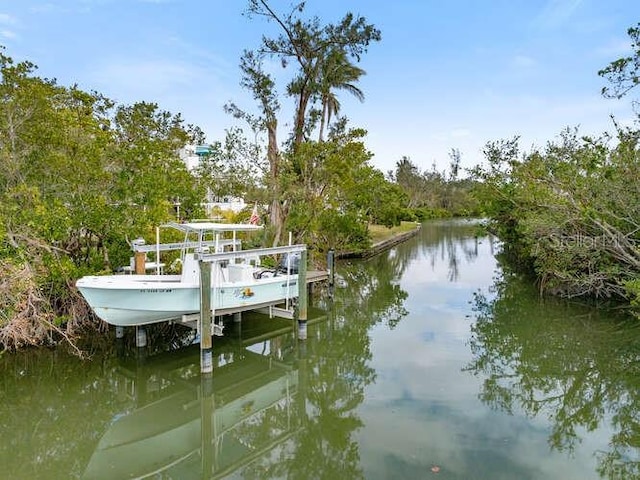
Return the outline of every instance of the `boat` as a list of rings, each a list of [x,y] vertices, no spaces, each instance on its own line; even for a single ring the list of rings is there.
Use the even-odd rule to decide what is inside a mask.
[[[291,358],[281,359],[264,352],[274,335],[267,332],[267,338],[246,348],[237,344],[223,344],[217,348],[218,366],[210,388],[203,388],[203,379],[196,374],[199,353],[190,346],[177,356],[176,352],[156,358],[150,357],[142,364],[124,360],[112,370],[114,384],[124,388],[122,405],[126,405],[105,427],[82,476],[86,480],[125,478],[222,478],[241,469],[261,455],[269,456],[301,429],[302,417],[299,413],[299,372]],[[283,349],[293,352],[292,335],[286,334],[283,338]],[[149,384],[158,385],[152,395],[146,391]],[[208,464],[210,469],[206,474],[201,469]],[[254,435],[258,429],[263,434]]]
[[[242,250],[237,233],[261,230],[261,226],[250,224],[231,224],[207,222],[191,222],[187,223],[171,223],[164,226],[184,233],[184,242],[160,244],[158,232],[155,244],[147,245],[142,242],[132,242],[136,258],[155,251],[155,272],[151,274],[125,275],[119,274],[82,277],[76,282],[76,286],[95,314],[107,323],[120,327],[139,326],[174,320],[193,321],[193,316],[200,312],[200,266],[202,262],[211,263],[211,308],[215,315],[223,315],[284,304],[287,308],[298,295],[298,270],[293,267],[294,259],[307,249],[305,245],[291,245],[279,247]],[[180,274],[167,274],[161,270],[160,251],[179,250],[181,267]],[[269,256],[274,267],[266,268],[262,260]],[[283,259],[289,259],[283,264]]]

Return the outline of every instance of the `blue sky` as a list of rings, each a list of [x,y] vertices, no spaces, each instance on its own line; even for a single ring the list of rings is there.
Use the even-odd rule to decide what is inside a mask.
[[[582,134],[597,134],[612,129],[611,114],[624,124],[633,122],[630,99],[608,100],[599,95],[604,82],[596,73],[611,61],[631,52],[626,30],[640,21],[639,0],[403,0],[393,2],[373,0],[308,0],[306,11],[330,23],[339,20],[348,10],[362,15],[382,31],[382,41],[372,46],[360,65],[368,72],[359,84],[366,96],[364,104],[341,93],[342,112],[350,118],[352,125],[368,129],[367,146],[374,154],[373,165],[386,172],[405,154],[423,170],[435,163],[441,170],[448,165],[451,148],[460,149],[464,167],[482,161],[481,149],[489,141],[521,135],[521,146],[527,151],[532,144],[543,146],[567,126],[579,126]],[[221,108],[229,100],[251,109],[255,102],[239,87],[239,59],[243,50],[257,47],[262,33],[274,34],[274,27],[260,19],[251,20],[242,15],[247,3],[243,0],[0,0],[0,41],[15,60],[30,60],[39,66],[38,75],[57,79],[59,83],[98,91],[121,103],[149,100],[205,129],[209,141],[220,139],[234,122]],[[291,1],[272,0],[271,4],[281,12],[287,11]],[[281,119],[283,139],[292,121],[288,112]]]

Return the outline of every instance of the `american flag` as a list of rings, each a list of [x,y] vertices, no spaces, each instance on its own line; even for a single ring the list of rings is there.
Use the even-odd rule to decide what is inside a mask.
[[[259,220],[258,210],[257,208],[257,204],[255,204],[250,218],[249,221],[250,224],[257,225]]]

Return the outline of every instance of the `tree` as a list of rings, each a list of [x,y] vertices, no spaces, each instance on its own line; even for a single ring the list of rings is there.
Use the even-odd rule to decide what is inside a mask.
[[[487,215],[492,219],[491,226],[504,242],[506,249],[518,263],[536,274],[542,291],[568,296],[617,297],[623,299],[629,297],[628,284],[637,280],[640,270],[640,252],[636,246],[640,238],[640,151],[638,147],[640,135],[637,131],[619,130],[616,146],[609,146],[608,139],[578,138],[576,130],[567,129],[543,150],[536,150],[520,158],[516,140],[490,143],[485,150],[490,167],[476,170],[477,178],[483,182],[480,192],[484,197]]]
[[[329,125],[331,120],[332,115],[337,114],[340,109],[340,104],[337,97],[332,89],[340,89],[349,92],[359,100],[364,102],[364,93],[354,84],[361,76],[365,74],[364,70],[350,63],[344,51],[336,50],[329,53],[322,63],[321,72],[319,80],[319,90],[322,106],[321,121],[319,131],[319,141],[323,141],[323,136],[325,125]]]
[[[66,336],[77,322],[89,320],[91,316],[73,286],[75,279],[87,271],[94,272],[127,262],[131,253],[126,239],[148,233],[152,226],[168,220],[172,216],[171,199],[180,197],[184,207],[196,214],[203,196],[176,152],[198,131],[196,127],[183,128],[181,116],[162,111],[155,104],[145,103],[115,107],[113,102],[96,92],[85,92],[74,86],[69,88],[35,76],[35,66],[29,62],[16,62],[2,53],[0,59],[0,309],[0,345],[5,347],[50,341],[52,329]],[[67,331],[59,328],[66,323]]]
[[[202,155],[199,163],[194,172],[202,185],[206,188],[208,193],[216,197],[231,195],[238,197],[254,196],[259,189],[257,182],[269,172],[261,157],[262,151],[259,144],[249,141],[239,127],[227,130],[224,141],[216,141],[209,145],[209,152]]]
[[[294,172],[292,163],[288,162],[288,170],[283,173],[282,181],[295,181],[295,188],[286,185],[287,199],[290,209],[290,214],[287,220],[287,228],[296,233],[297,239],[307,241],[322,251],[330,248],[339,249],[367,243],[367,209],[371,207],[369,201],[357,198],[362,194],[362,186],[365,179],[363,172],[369,168],[368,163],[371,155],[360,140],[366,133],[358,129],[333,136],[325,142],[306,141],[301,144],[296,154],[299,173]],[[375,191],[366,191],[370,195],[375,195]]]
[[[242,73],[241,85],[253,93],[254,99],[259,103],[261,115],[257,117],[244,111],[232,103],[227,104],[225,108],[227,112],[238,118],[244,119],[251,127],[254,132],[267,131],[267,159],[269,166],[269,171],[267,179],[270,195],[270,221],[275,230],[274,234],[273,245],[277,246],[281,238],[285,217],[281,199],[279,180],[280,167],[281,159],[277,137],[278,119],[277,115],[280,109],[280,105],[272,76],[263,71],[261,57],[253,51],[245,51],[242,56],[240,66]]]
[[[611,85],[602,88],[602,94],[608,98],[615,98],[620,99],[640,83],[640,23],[635,27],[629,28],[627,32],[631,40],[632,55],[618,59],[612,62],[606,67],[598,72],[598,75],[608,80]]]
[[[243,73],[242,85],[253,93],[260,106],[260,116],[255,118],[231,104],[228,109],[233,114],[248,121],[253,130],[259,129],[267,132],[267,156],[270,167],[268,182],[270,193],[270,217],[274,237],[273,244],[277,245],[280,241],[285,223],[291,208],[290,199],[297,195],[283,189],[302,188],[302,169],[305,160],[297,155],[303,142],[308,139],[321,113],[324,128],[339,106],[331,88],[341,88],[362,93],[352,84],[363,72],[351,63],[352,59],[358,60],[367,49],[369,42],[380,40],[380,32],[362,18],[349,13],[337,24],[322,24],[317,17],[307,20],[301,18],[306,2],[296,3],[288,14],[280,15],[264,0],[249,0],[247,14],[251,17],[262,17],[276,24],[281,33],[274,38],[264,36],[260,47],[255,51],[245,51],[241,60],[241,69]],[[294,66],[291,77],[285,88],[286,94],[294,99],[295,107],[293,127],[285,156],[280,153],[277,137],[278,115],[280,109],[274,78],[263,70],[262,61],[265,57],[278,59],[285,70],[290,65]],[[326,73],[324,91],[321,91],[323,65]],[[329,76],[342,69],[341,77]],[[320,102],[321,110],[312,107],[315,102]],[[284,158],[289,165],[283,167]]]
[[[305,137],[308,105],[314,95],[318,93],[320,76],[324,62],[332,54],[343,54],[347,59],[352,58],[359,60],[361,55],[366,52],[370,43],[381,39],[380,31],[366,21],[364,17],[347,13],[338,24],[321,25],[319,18],[315,17],[309,20],[302,20],[296,15],[304,13],[305,2],[298,2],[286,16],[277,15],[266,0],[249,0],[248,14],[252,16],[262,16],[276,23],[282,32],[277,38],[263,37],[262,45],[259,50],[261,54],[279,58],[284,68],[291,62],[297,63],[298,68],[287,88],[288,94],[296,98],[293,139],[294,148],[302,142]]]
[[[413,163],[409,157],[403,156],[400,160],[396,162],[396,169],[394,174],[392,171],[392,177],[395,181],[406,193],[409,199],[408,208],[416,208],[424,205],[425,189],[426,187],[424,178],[418,167]]]

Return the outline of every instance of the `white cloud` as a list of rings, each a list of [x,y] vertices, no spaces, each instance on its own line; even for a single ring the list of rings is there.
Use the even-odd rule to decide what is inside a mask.
[[[9,25],[15,25],[17,22],[16,18],[8,14],[4,13],[0,13],[0,24]]]
[[[0,37],[7,39],[15,39],[17,36],[18,35],[14,32],[10,30],[5,29],[1,29],[3,30],[0,30]]]
[[[460,138],[467,137],[471,135],[471,131],[469,129],[465,128],[455,128],[449,133],[450,138]]]
[[[4,13],[0,13],[0,26],[12,27],[18,25],[18,21],[17,18],[9,14]],[[18,37],[17,33],[11,28],[0,28],[0,39],[12,40]]]
[[[538,16],[534,21],[535,25],[545,28],[556,28],[561,26],[569,20],[580,6],[583,0],[549,0]]]
[[[533,67],[537,64],[536,60],[531,57],[523,55],[516,55],[512,62],[515,67],[528,69]]]
[[[606,44],[603,45],[595,50],[595,54],[600,57],[610,58],[613,59],[628,55],[632,53],[632,50],[629,38],[617,38],[619,39],[612,40]]]
[[[103,65],[90,74],[92,80],[110,92],[118,92],[129,100],[137,97],[156,98],[173,90],[186,88],[199,77],[199,72],[190,65],[181,62],[141,60],[128,59],[115,61]]]
[[[51,12],[55,10],[55,6],[53,4],[49,3],[41,3],[43,4],[35,5],[29,8],[30,13],[47,13]]]

